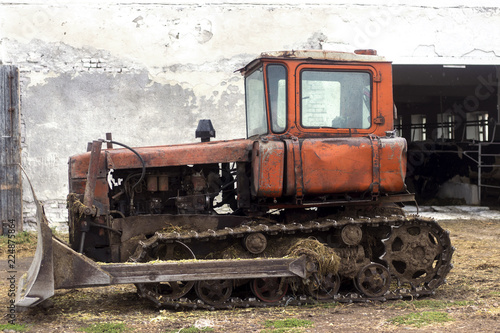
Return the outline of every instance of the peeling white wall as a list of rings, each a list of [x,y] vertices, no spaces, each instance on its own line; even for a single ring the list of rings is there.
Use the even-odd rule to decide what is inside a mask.
[[[67,188],[67,160],[70,155],[85,151],[87,141],[104,137],[105,132],[112,132],[115,140],[134,146],[192,142],[198,119],[211,118],[217,131],[217,139],[239,138],[245,136],[244,117],[243,80],[235,71],[263,51],[302,48],[348,50],[359,48],[373,48],[389,59],[401,63],[500,63],[500,39],[495,37],[500,29],[500,5],[494,0],[480,0],[471,5],[470,1],[461,0],[435,1],[310,1],[306,2],[250,0],[242,4],[216,0],[207,5],[184,1],[169,2],[123,1],[119,4],[106,4],[96,1],[14,1],[0,4],[0,62],[20,67],[22,85],[23,163],[32,180],[39,198],[48,203],[49,220],[65,222],[64,204]],[[31,218],[31,206],[26,204],[26,217]],[[30,194],[25,192],[25,201],[30,202]]]

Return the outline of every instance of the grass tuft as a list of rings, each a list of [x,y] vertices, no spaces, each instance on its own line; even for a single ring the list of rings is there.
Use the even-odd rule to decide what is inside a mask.
[[[124,323],[97,323],[81,329],[81,331],[89,333],[120,333],[125,332],[130,330],[125,326],[125,324]]]
[[[37,237],[36,233],[23,231],[16,234],[4,235],[0,236],[0,259],[7,259],[8,255],[15,254],[20,257],[28,252],[32,253],[35,251],[37,243]]]
[[[309,320],[293,318],[287,318],[289,319],[279,320],[266,320],[265,325],[266,328],[277,329],[272,331],[274,332],[290,332],[290,329],[303,327],[302,328],[312,327],[313,326],[313,322]]]
[[[446,309],[452,307],[463,307],[476,304],[472,301],[447,301],[443,300],[423,299],[424,300],[404,301],[396,302],[390,305],[397,308],[412,309],[435,309],[433,310],[442,309]]]
[[[423,312],[412,313],[400,316],[395,317],[389,320],[390,323],[397,325],[403,325],[414,326],[418,328],[432,324],[448,322],[454,320],[448,314],[444,312],[434,311],[427,311]]]
[[[28,329],[29,328],[24,325],[16,324],[0,324],[0,331],[9,331],[22,332],[26,332]]]
[[[23,231],[16,234],[15,233],[15,237],[12,238],[12,234],[10,234],[11,239],[7,236],[9,235],[4,235],[0,236],[0,244],[5,245],[9,244],[9,238],[10,239],[16,243],[16,245],[29,244],[36,244],[37,242],[37,236],[35,232],[31,232]]]

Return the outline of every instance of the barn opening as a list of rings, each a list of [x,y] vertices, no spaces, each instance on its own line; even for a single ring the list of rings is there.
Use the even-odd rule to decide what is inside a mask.
[[[415,193],[420,203],[475,204],[497,205],[500,194],[500,142],[499,113],[500,96],[498,88],[500,73],[500,66],[491,64],[393,64],[394,99],[397,110],[396,127],[400,135],[408,140],[408,170],[407,183],[409,190]]]

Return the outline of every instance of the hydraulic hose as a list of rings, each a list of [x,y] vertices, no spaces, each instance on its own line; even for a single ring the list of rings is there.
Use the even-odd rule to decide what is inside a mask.
[[[116,141],[110,140],[103,140],[101,139],[103,142],[115,144],[123,147],[129,150],[135,154],[138,158],[140,161],[142,165],[142,171],[141,176],[137,182],[132,186],[132,191],[139,185],[144,178],[145,177],[146,169],[145,163],[143,159],[137,151],[136,151],[132,148],[126,145]]]

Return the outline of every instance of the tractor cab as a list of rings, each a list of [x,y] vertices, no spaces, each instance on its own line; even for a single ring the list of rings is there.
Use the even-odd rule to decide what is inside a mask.
[[[385,135],[385,131],[392,130],[393,116],[391,70],[391,64],[382,57],[377,56],[375,51],[369,51],[359,54],[319,51],[299,51],[264,53],[258,58],[240,70],[245,77],[247,137],[262,135],[274,135],[288,137],[347,136]]]

